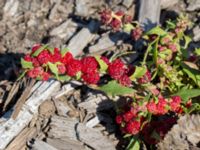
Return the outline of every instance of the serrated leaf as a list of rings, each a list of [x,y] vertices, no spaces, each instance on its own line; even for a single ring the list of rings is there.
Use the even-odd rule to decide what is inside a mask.
[[[58,70],[57,65],[50,62],[48,62],[49,70],[50,68],[51,72],[55,74],[57,79],[58,77]]]
[[[99,90],[103,91],[108,94],[113,96],[117,95],[121,95],[132,94],[136,91],[134,89],[123,86],[121,84],[117,83],[118,82],[114,80],[109,82],[107,82],[109,83],[100,87],[99,86]]]
[[[180,91],[175,94],[172,95],[180,96],[182,99],[184,103],[188,101],[190,98],[194,98],[195,97],[200,96],[200,89],[188,89],[182,88]]]
[[[26,69],[30,69],[34,68],[33,65],[33,63],[28,61],[26,61],[22,58],[21,57],[21,62],[22,68]]]
[[[67,48],[62,49],[61,51],[61,55],[62,57],[66,55],[65,54],[69,51],[69,48],[65,47]]]
[[[33,53],[32,56],[37,57],[42,51],[48,47],[48,44],[46,44],[42,46]]]
[[[106,72],[106,71],[108,67],[108,65],[99,57],[101,56],[95,56],[95,58],[98,63],[100,67],[100,72],[102,73]]]
[[[134,73],[130,76],[130,78],[133,82],[134,79],[142,77],[146,72],[147,71],[146,67],[140,67],[136,66]]]
[[[151,29],[151,30],[146,33],[146,35],[155,35],[162,36],[167,35],[167,32],[162,29],[161,27],[157,26]]]
[[[130,141],[127,147],[126,146],[126,150],[140,150],[140,144],[137,138],[133,137]]]
[[[58,76],[59,80],[63,82],[68,81],[72,78],[71,77],[67,75],[60,75],[62,76]]]

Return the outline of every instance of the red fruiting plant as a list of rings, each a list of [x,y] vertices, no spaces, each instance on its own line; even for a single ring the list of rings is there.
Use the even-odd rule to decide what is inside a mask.
[[[94,57],[90,56],[86,57],[85,57],[81,60],[82,66],[82,72],[85,73],[92,73],[96,71],[98,67],[98,63]]]
[[[37,57],[38,60],[41,65],[48,63],[51,59],[51,56],[48,50],[43,50]]]
[[[131,121],[127,123],[125,128],[126,132],[130,134],[135,135],[140,131],[140,122],[135,120]]]
[[[131,35],[133,40],[137,41],[138,40],[142,37],[143,29],[140,27],[135,27],[137,28],[133,29]]]
[[[108,68],[108,72],[109,74],[112,78],[117,80],[121,78],[124,74],[126,69],[124,63],[119,59],[115,59],[114,61],[109,64]]]
[[[100,79],[99,73],[96,71],[92,71],[94,72],[87,73],[83,73],[82,77],[83,81],[84,81],[89,84],[97,84]]]
[[[109,24],[111,22],[112,18],[112,11],[108,10],[102,10],[104,11],[100,12],[101,18],[102,23],[107,24]]]
[[[150,82],[151,80],[151,75],[150,71],[147,70],[143,77],[139,78],[138,81],[140,84],[144,84]]]
[[[71,76],[75,76],[77,73],[81,71],[82,65],[82,64],[80,60],[72,59],[70,63],[66,66],[67,74],[67,75]]]

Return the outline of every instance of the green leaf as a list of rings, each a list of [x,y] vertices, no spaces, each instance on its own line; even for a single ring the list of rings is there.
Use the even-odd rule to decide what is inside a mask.
[[[197,56],[200,56],[200,48],[196,48],[195,51],[194,51]]]
[[[190,98],[194,98],[195,97],[200,96],[200,89],[188,89],[182,88],[180,91],[172,95],[180,96],[182,99],[184,103],[188,101]]]
[[[48,47],[48,44],[41,46],[40,48],[35,51],[35,52],[31,55],[35,57],[39,55],[42,51]]]
[[[191,67],[192,66],[187,66],[189,65],[183,62],[181,64],[182,68],[183,66],[183,70],[188,76],[188,77],[194,81],[196,85],[198,85],[200,88],[200,71]]]
[[[140,144],[137,138],[133,137],[130,141],[127,147],[126,146],[126,150],[140,150]]]
[[[17,79],[17,81],[18,81],[24,77],[27,71],[26,69],[25,71],[23,71]]]
[[[68,81],[72,78],[71,77],[67,75],[61,75],[57,78],[59,78],[59,80],[63,82]]]
[[[22,68],[26,69],[30,69],[34,68],[32,62],[26,61],[22,58],[21,57],[21,62]]]
[[[147,70],[146,67],[142,66],[144,67],[140,67],[136,66],[135,71],[130,77],[130,78],[132,81],[136,78],[140,78],[141,77],[145,74]]]
[[[51,72],[55,74],[57,79],[59,78],[58,75],[58,70],[57,65],[50,62],[48,62],[49,70],[50,68]]]
[[[128,32],[126,33],[130,33],[133,28],[134,30],[134,26],[130,23],[126,24],[123,26],[123,31]]]
[[[65,54],[69,51],[69,48],[65,47],[67,48],[62,49],[61,51],[61,55],[62,57],[66,55]]]
[[[114,80],[109,82],[107,82],[109,83],[100,87],[99,86],[99,90],[103,91],[108,94],[113,96],[117,95],[121,95],[130,94],[134,93],[135,91],[134,89],[123,86],[121,84],[117,83],[118,82]]]
[[[186,49],[187,48],[189,44],[192,40],[189,36],[184,35],[183,37],[184,37],[185,42],[184,49]]]
[[[151,29],[151,30],[146,33],[146,35],[150,35],[155,34],[155,35],[162,36],[167,35],[167,32],[162,29],[161,27],[157,26]]]
[[[106,71],[108,67],[108,65],[99,57],[101,56],[95,56],[95,58],[98,63],[100,67],[100,72],[102,73],[106,72]]]
[[[166,21],[167,27],[167,28],[172,29],[174,29],[176,26],[177,25],[173,22],[169,20],[170,21]]]
[[[52,54],[54,54],[54,48],[51,47],[47,47],[47,50]]]

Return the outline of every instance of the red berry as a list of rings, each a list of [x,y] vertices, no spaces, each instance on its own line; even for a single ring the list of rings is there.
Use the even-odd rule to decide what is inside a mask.
[[[80,60],[72,59],[70,63],[66,66],[67,74],[70,76],[75,76],[80,70],[81,72],[81,66],[82,68],[81,61]]]
[[[157,107],[155,102],[153,101],[151,102],[149,102],[146,106],[149,112],[153,114],[157,114]]]
[[[135,117],[136,117],[136,113],[135,115],[132,111],[128,111],[123,114],[123,118],[125,122],[128,122]]]
[[[133,29],[131,35],[134,41],[135,40],[136,41],[140,39],[143,33],[143,29],[140,27],[135,27],[137,28]]]
[[[117,19],[118,18],[113,18],[110,24],[111,27],[115,30],[119,30],[122,24],[121,20]]]
[[[124,12],[120,10],[116,12],[115,15],[119,17],[122,17],[124,14]]]
[[[51,59],[51,58],[50,54],[48,50],[43,50],[37,57],[38,60],[41,65],[48,63]]]
[[[31,60],[33,64],[34,67],[39,67],[40,65],[39,60],[38,62],[37,58],[32,58],[32,60]]]
[[[157,105],[157,112],[159,115],[163,115],[167,113],[169,111],[166,109],[167,103],[167,101],[163,98],[159,98]]]
[[[174,43],[170,43],[168,46],[168,48],[172,50],[172,52],[176,52],[177,51],[177,47]]]
[[[124,15],[123,19],[123,23],[126,24],[131,23],[133,19],[133,17],[129,15]]]
[[[131,86],[132,81],[130,79],[127,75],[124,75],[120,77],[119,82],[121,85],[126,86]]]
[[[144,84],[150,82],[151,80],[151,74],[147,69],[147,71],[144,76],[138,79],[138,81],[140,84]]]
[[[140,130],[140,122],[138,121],[131,121],[126,124],[126,129],[127,133],[134,135],[136,135]]]
[[[112,12],[109,10],[102,10],[104,11],[100,12],[101,18],[102,23],[107,24],[109,24],[110,23],[112,19],[112,14],[111,16]]]
[[[24,57],[24,60],[30,62],[31,62],[32,59],[30,55],[28,54],[27,53]]]
[[[42,67],[37,67],[35,68],[34,68],[28,71],[27,74],[29,77],[34,78],[39,77],[44,71]]]
[[[42,46],[40,44],[36,44],[32,47],[32,51],[31,54],[33,54],[36,50],[40,48]]]
[[[112,63],[109,64],[108,68],[108,72],[109,74],[112,78],[117,80],[121,78],[120,77],[124,74],[126,69],[125,70],[125,66],[124,63],[119,59],[114,60]]]
[[[85,73],[91,73],[96,71],[98,66],[98,63],[94,57],[88,56],[89,57],[85,57],[81,60],[82,66],[82,72]]]
[[[121,124],[122,122],[122,116],[121,115],[117,115],[115,119],[117,124]]]
[[[72,60],[73,62],[73,57],[71,53],[69,52],[67,52],[63,57],[61,61],[63,63],[66,65],[70,63]]]
[[[179,110],[181,101],[181,97],[179,96],[174,96],[173,95],[172,100],[170,103],[171,110],[175,112]]]
[[[50,74],[47,72],[43,72],[41,76],[42,76],[42,80],[45,81],[46,81],[50,78]]]
[[[66,72],[66,68],[64,64],[58,64],[57,66],[59,74],[64,74]]]
[[[95,72],[88,73],[84,73],[82,74],[82,78],[86,83],[91,84],[97,84],[100,78],[99,73],[95,71]]]
[[[61,54],[59,49],[58,48],[54,48],[54,53],[55,54],[51,55],[51,62],[54,63],[61,61]]]

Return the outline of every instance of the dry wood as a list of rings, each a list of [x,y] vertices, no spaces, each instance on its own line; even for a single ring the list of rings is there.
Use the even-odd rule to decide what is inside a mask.
[[[97,130],[92,128],[86,127],[84,124],[80,123],[77,126],[77,133],[79,140],[81,140],[83,142],[96,150],[104,150],[102,149],[109,150],[114,150],[116,149],[115,146],[112,141],[105,136],[103,136],[103,134]]]
[[[58,81],[54,81],[52,80],[48,82],[43,82],[40,87],[35,90],[35,91],[31,96],[26,102],[19,113],[19,114],[15,120],[13,120],[13,118],[8,119],[8,121],[3,124],[0,128],[0,149],[4,149],[13,138],[20,133],[23,128],[26,127],[31,120],[34,114],[35,114],[39,111],[38,110],[39,105],[52,95],[55,92],[60,88],[60,84]],[[39,82],[35,85],[37,86],[41,83]]]
[[[35,135],[36,137],[36,128],[34,127],[32,128],[27,128],[23,129],[23,131],[18,135],[17,136],[7,147],[5,150],[21,150],[23,146],[24,147],[26,144],[27,140],[34,137]]]
[[[99,51],[107,50],[120,43],[122,43],[122,40],[126,38],[125,37],[123,33],[115,33],[113,34],[107,34],[103,36],[103,37],[99,39],[97,43],[94,45],[89,47],[89,52],[91,53],[95,53]]]
[[[80,29],[82,30],[78,32],[70,41],[68,45],[68,47],[71,53],[75,56],[79,55],[81,54],[83,49],[88,45],[95,36],[94,32],[99,28],[99,23],[95,21],[91,21],[88,25],[87,28]]]
[[[147,30],[151,28],[157,24],[159,24],[160,14],[160,8],[161,0],[140,0],[140,4],[139,17],[139,22],[144,25],[145,29]]]
[[[67,103],[63,101],[57,100],[54,99],[54,103],[56,108],[56,112],[57,112],[59,116],[66,116],[64,117],[69,116],[67,114],[71,109]]]
[[[30,93],[31,89],[33,86],[35,82],[35,80],[31,80],[29,84],[28,86],[27,84],[27,86],[23,92],[21,96],[18,100],[14,107],[14,110],[11,117],[14,119],[16,119],[16,118],[20,111],[23,105],[28,97]]]
[[[50,33],[51,36],[57,36],[61,38],[62,39],[68,39],[74,34],[76,30],[78,25],[75,23],[70,19],[61,24],[57,27],[51,30]]]
[[[31,149],[34,150],[59,150],[57,149],[51,145],[50,145],[47,143],[38,139],[37,138],[31,146]]]
[[[164,9],[168,8],[172,6],[173,6],[178,3],[179,0],[161,0],[161,8]]]
[[[6,100],[3,107],[3,110],[4,112],[11,101],[12,99],[18,91],[19,89],[19,85],[20,83],[19,82],[15,82],[12,87]]]
[[[69,118],[58,116],[54,116],[51,118],[50,129],[48,133],[48,137],[52,138],[65,139],[77,140],[76,134],[75,127],[78,122],[76,119]]]
[[[80,142],[79,142],[72,140],[69,139],[65,140],[59,139],[55,139],[47,138],[47,143],[49,143],[49,144],[54,146],[56,148],[60,150],[83,150],[85,149],[82,143]]]
[[[113,107],[113,102],[106,96],[102,94],[97,94],[97,95],[93,93],[92,95],[88,97],[85,101],[78,104],[78,106],[83,108],[87,110],[88,113],[95,113],[100,110],[104,110],[109,109]]]

